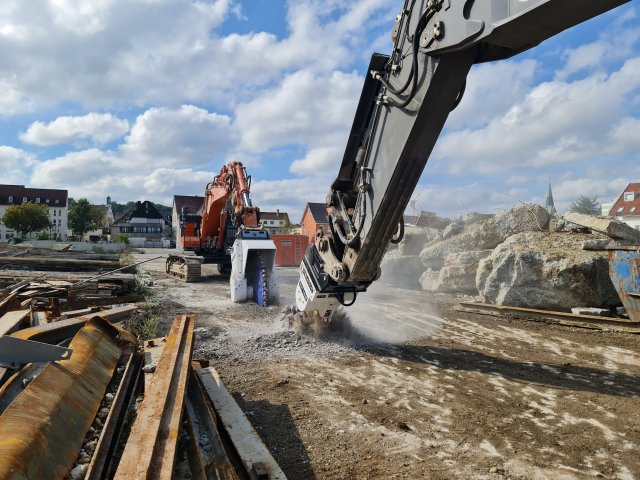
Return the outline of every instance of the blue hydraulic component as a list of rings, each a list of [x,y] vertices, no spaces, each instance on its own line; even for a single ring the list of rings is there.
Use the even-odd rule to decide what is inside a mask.
[[[253,293],[253,300],[260,306],[266,307],[268,303],[268,290],[266,272],[263,259],[259,254],[255,265],[256,269],[254,278]]]
[[[640,322],[640,245],[636,246],[606,246],[609,254],[609,273],[613,284],[622,302],[629,317],[633,321]]]

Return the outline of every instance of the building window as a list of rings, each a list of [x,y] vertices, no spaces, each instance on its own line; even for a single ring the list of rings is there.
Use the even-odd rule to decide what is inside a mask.
[[[40,202],[40,197],[36,197],[36,203],[39,204]]]
[[[57,216],[57,213],[55,209],[53,211],[53,216]]]
[[[28,199],[27,197],[23,197],[22,200],[23,203],[25,203],[29,200]]]
[[[636,211],[636,207],[635,206],[631,208],[630,211],[632,213],[634,213]]]
[[[55,204],[59,204],[59,199],[55,199]]]
[[[13,196],[9,196],[8,198],[8,202],[11,203],[13,203]]]
[[[624,207],[620,207],[617,209],[617,213],[622,213],[624,209]]]
[[[48,204],[49,204],[50,200],[47,198],[46,200],[45,198],[45,203]]]
[[[635,195],[634,192],[625,192],[624,195],[624,201],[632,201],[635,199]]]

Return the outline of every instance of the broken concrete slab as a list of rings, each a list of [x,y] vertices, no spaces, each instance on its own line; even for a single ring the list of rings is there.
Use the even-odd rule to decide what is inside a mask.
[[[518,205],[507,211],[501,212],[490,218],[467,226],[462,232],[447,239],[431,242],[421,251],[420,256],[424,266],[428,268],[439,269],[444,265],[444,260],[448,254],[469,251],[492,249],[496,247],[513,234],[528,231],[546,231],[549,223],[549,214],[542,206],[533,204]]]
[[[591,237],[585,234],[552,233],[540,232],[525,232],[512,236],[494,250],[492,256],[480,261],[476,275],[476,285],[483,301],[492,304],[563,311],[569,312],[574,305],[591,305],[607,309],[622,304],[609,277],[609,262],[607,253],[603,252],[581,250],[582,242]]]
[[[607,239],[590,239],[584,241],[582,245],[582,250],[589,250],[600,251],[605,250],[605,247],[611,243],[611,240]]]
[[[394,251],[387,254],[383,259],[381,266],[382,275],[380,280],[388,283],[395,287],[409,289],[420,290],[419,279],[424,270],[424,268],[418,255],[408,255],[402,256]]]
[[[480,260],[484,259],[492,254],[492,250],[488,250],[470,251],[450,254],[446,257],[443,268],[438,272],[434,272],[429,270],[422,275],[420,279],[421,286],[425,291],[440,292],[459,292],[473,295],[477,295],[476,280],[476,273]]]
[[[604,234],[614,239],[640,243],[640,231],[636,230],[632,227],[622,222],[606,217],[599,217],[573,212],[569,212],[564,215],[565,220],[570,222]]]
[[[410,227],[408,225],[405,229],[403,240],[398,245],[398,252],[402,255],[418,255],[426,243],[430,242],[436,238],[438,234],[438,230],[431,228]]]

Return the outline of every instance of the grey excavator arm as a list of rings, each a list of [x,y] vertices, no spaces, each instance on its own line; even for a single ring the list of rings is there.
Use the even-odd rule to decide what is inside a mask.
[[[392,32],[394,47],[390,55],[373,54],[340,169],[327,197],[327,205],[331,208],[329,232],[322,232],[306,252],[296,293],[297,307],[304,311],[316,311],[326,319],[330,318],[336,306],[354,301],[356,293],[364,291],[380,274],[380,264],[389,243],[402,234],[402,216],[449,114],[462,98],[468,72],[473,64],[507,58],[533,47],[553,35],[623,4],[629,0],[405,0]]]

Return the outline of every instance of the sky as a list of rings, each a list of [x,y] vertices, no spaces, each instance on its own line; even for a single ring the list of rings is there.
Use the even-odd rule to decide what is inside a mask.
[[[69,189],[69,196],[103,204],[108,194],[115,201],[148,200],[171,205],[173,195],[202,195],[205,186],[228,160],[243,161],[252,177],[252,199],[264,211],[288,211],[293,222],[299,221],[305,202],[323,202],[340,163],[371,53],[391,51],[390,31],[402,0],[139,0],[1,0],[0,15],[0,183],[22,184],[33,187]],[[473,211],[492,213],[520,202],[544,202],[550,178],[557,209],[562,212],[579,194],[596,195],[600,201],[613,201],[630,181],[640,181],[640,22],[635,1],[554,37],[534,49],[507,60],[472,67],[463,101],[449,118],[412,198],[412,208],[454,217]]]

